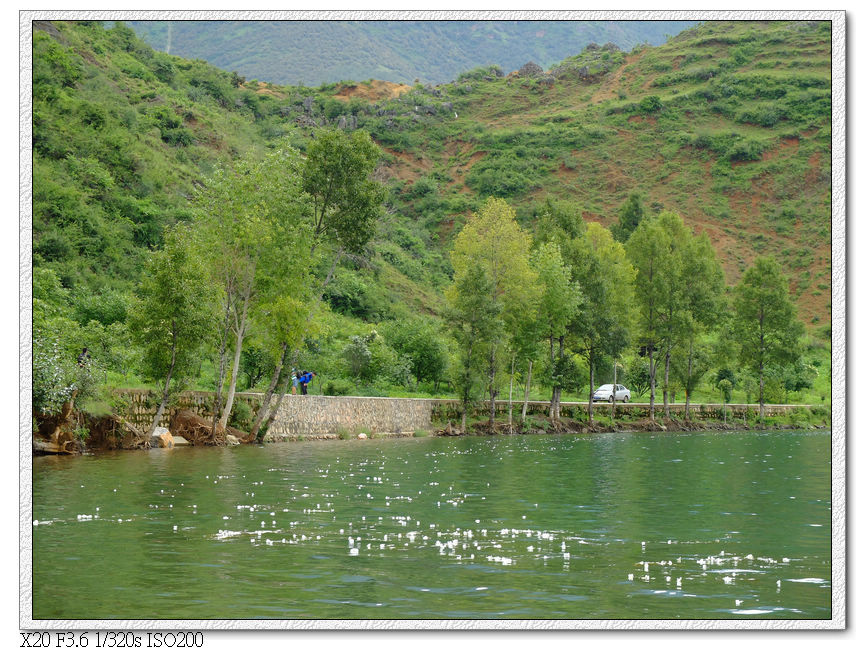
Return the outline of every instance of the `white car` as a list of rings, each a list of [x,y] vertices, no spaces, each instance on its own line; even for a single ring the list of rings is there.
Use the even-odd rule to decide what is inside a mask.
[[[596,389],[592,396],[592,401],[603,401],[612,402],[614,401],[613,392],[613,384],[605,384]],[[631,396],[630,391],[622,385],[616,384],[615,401],[625,403],[629,401]]]

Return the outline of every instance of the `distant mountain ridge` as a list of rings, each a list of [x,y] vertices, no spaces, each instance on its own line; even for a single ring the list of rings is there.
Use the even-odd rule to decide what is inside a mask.
[[[233,70],[246,77],[279,84],[316,85],[344,80],[360,81],[372,78],[399,83],[440,83],[452,80],[463,71],[482,65],[498,64],[506,73],[532,61],[545,68],[582,50],[587,44],[612,42],[625,51],[644,42],[655,46],[699,21],[129,21],[129,25],[154,48],[187,58],[199,58],[226,70]]]

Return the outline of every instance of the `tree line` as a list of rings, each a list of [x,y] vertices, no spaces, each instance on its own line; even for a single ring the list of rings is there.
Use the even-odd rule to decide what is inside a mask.
[[[464,431],[470,403],[484,395],[489,401],[489,425],[494,425],[497,398],[508,380],[509,424],[513,424],[513,378],[519,373],[525,386],[521,419],[524,423],[533,370],[540,361],[542,382],[551,389],[549,418],[559,420],[561,393],[587,385],[589,422],[594,420],[592,401],[598,368],[615,364],[627,353],[646,368],[650,418],[656,418],[657,389],[661,388],[664,417],[670,417],[671,387],[674,381],[685,389],[685,417],[689,419],[691,393],[712,366],[735,365],[756,379],[761,419],[764,415],[766,374],[800,362],[803,329],[791,300],[787,280],[774,258],[757,257],[735,286],[728,290],[720,263],[706,233],[696,235],[677,214],[668,211],[646,216],[638,196],[629,197],[612,232],[597,223],[585,223],[574,205],[547,201],[539,215],[534,237],[518,225],[514,209],[503,199],[490,198],[457,236],[452,253],[455,280],[446,293],[449,307],[448,319],[459,350],[462,427]],[[729,391],[721,384],[722,398],[729,402]]]
[[[541,206],[533,234],[518,225],[514,209],[502,198],[489,198],[455,238],[451,257],[454,278],[445,292],[446,306],[442,331],[420,320],[386,324],[364,336],[350,336],[342,354],[350,374],[360,381],[386,368],[403,381],[447,381],[462,403],[462,430],[466,428],[471,403],[488,398],[490,425],[506,390],[512,426],[515,384],[523,393],[520,421],[524,423],[532,381],[550,389],[550,419],[560,420],[562,394],[587,386],[590,422],[594,417],[591,399],[600,374],[629,356],[634,358],[626,373],[636,388],[644,377],[654,420],[658,388],[662,395],[664,417],[669,417],[673,383],[684,388],[688,418],[692,392],[711,367],[737,365],[755,379],[762,417],[766,374],[800,364],[802,327],[797,319],[782,270],[772,258],[757,258],[733,289],[727,288],[721,266],[706,234],[697,235],[672,211],[648,216],[636,194],[625,203],[612,230],[583,220],[574,204],[548,201]],[[127,330],[115,327],[120,346],[138,350],[137,371],[157,387],[157,411],[150,427],[151,434],[174,395],[200,376],[204,357],[213,362],[213,431],[224,430],[230,421],[249,339],[271,363],[262,404],[249,420],[249,439],[260,439],[276,415],[304,345],[316,336],[328,289],[342,260],[363,258],[383,216],[384,187],[372,178],[381,153],[367,133],[318,130],[303,155],[287,144],[216,170],[192,199],[192,216],[166,231],[164,247],[152,252],[128,310]],[[56,312],[62,287],[38,268],[34,280],[34,413],[55,413],[95,387],[90,372],[61,358],[57,341],[68,315]]]

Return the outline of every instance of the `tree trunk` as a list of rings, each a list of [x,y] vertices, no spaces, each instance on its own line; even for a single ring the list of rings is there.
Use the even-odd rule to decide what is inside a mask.
[[[513,393],[514,374],[515,368],[515,355],[512,356],[512,365],[510,379],[510,383],[508,405],[508,422],[509,430],[513,430],[512,429]]]
[[[761,361],[759,370],[760,374],[759,393],[759,415],[762,423],[764,419],[764,384],[763,365]]]
[[[668,348],[665,353],[665,363],[664,386],[663,394],[664,402],[664,410],[665,418],[669,419],[670,417],[669,401],[668,397],[669,391],[669,373],[670,369],[671,353]]]
[[[687,373],[686,388],[685,393],[686,397],[685,410],[685,419],[689,421],[690,419],[690,415],[689,404],[690,406],[691,379],[693,367],[692,363],[693,359],[693,338],[689,342],[688,362]]]
[[[212,428],[215,432],[222,405],[222,393],[226,370],[227,345],[228,333],[230,328],[231,306],[230,296],[226,295],[226,302],[225,317],[222,330],[222,334],[220,342],[218,367],[215,390],[212,423]]]
[[[243,303],[243,308],[240,320],[237,326],[236,334],[235,351],[231,376],[227,395],[226,404],[223,410],[219,423],[223,428],[226,427],[232,409],[235,396],[236,386],[239,369],[243,341],[246,331],[249,302],[251,298],[252,288],[250,284],[244,296]]]
[[[650,418],[653,423],[655,420],[655,388],[656,384],[655,381],[656,369],[653,357],[653,345],[650,344],[649,349],[649,357],[650,389]]]
[[[173,331],[172,336],[171,361],[162,394],[162,398],[156,413],[147,434],[147,438],[145,444],[148,444],[164,412],[168,399],[170,383],[175,365],[176,361],[176,335]]]
[[[554,421],[555,417],[556,386],[554,384],[551,389],[551,395],[549,413],[550,419]],[[551,334],[549,338],[550,370],[553,370],[555,361],[554,342],[554,338]]]
[[[282,342],[282,352],[279,360],[275,368],[271,381],[265,394],[261,405],[259,408],[249,433],[252,438],[257,437],[258,432],[268,410],[272,396],[276,388],[285,363],[288,351],[288,342]]]
[[[555,417],[556,422],[559,422],[561,415],[561,397],[563,392],[563,388],[561,382],[557,388],[556,394]],[[558,339],[559,345],[558,355],[560,363],[563,359],[564,353],[564,336],[560,336]]]
[[[278,393],[278,397],[271,410],[266,422],[264,429],[265,433],[261,434],[257,431],[254,438],[260,441],[264,439],[266,433],[270,428],[277,415],[283,399],[288,390],[288,385],[291,377],[291,373],[287,373],[282,375],[282,381]]]
[[[528,399],[529,399],[530,387],[532,372],[533,361],[529,359],[528,371],[523,403],[521,417],[521,424],[524,424],[526,419]]]
[[[593,405],[594,383],[594,375],[593,350],[590,350],[589,357],[589,402],[588,406],[589,420],[589,424],[593,425]]]
[[[497,391],[495,387],[496,369],[495,365],[496,363],[495,354],[496,350],[494,345],[492,345],[490,353],[490,368],[489,373],[490,383],[489,387],[490,395],[490,413],[489,424],[491,428],[494,427],[495,412]]]

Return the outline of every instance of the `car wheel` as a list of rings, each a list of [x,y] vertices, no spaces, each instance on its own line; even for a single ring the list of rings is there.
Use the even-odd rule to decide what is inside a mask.
[[[626,395],[623,399],[623,403],[627,403],[629,401],[629,397]]]
[[[613,403],[614,399],[613,396],[610,396],[608,400],[611,403]]]

